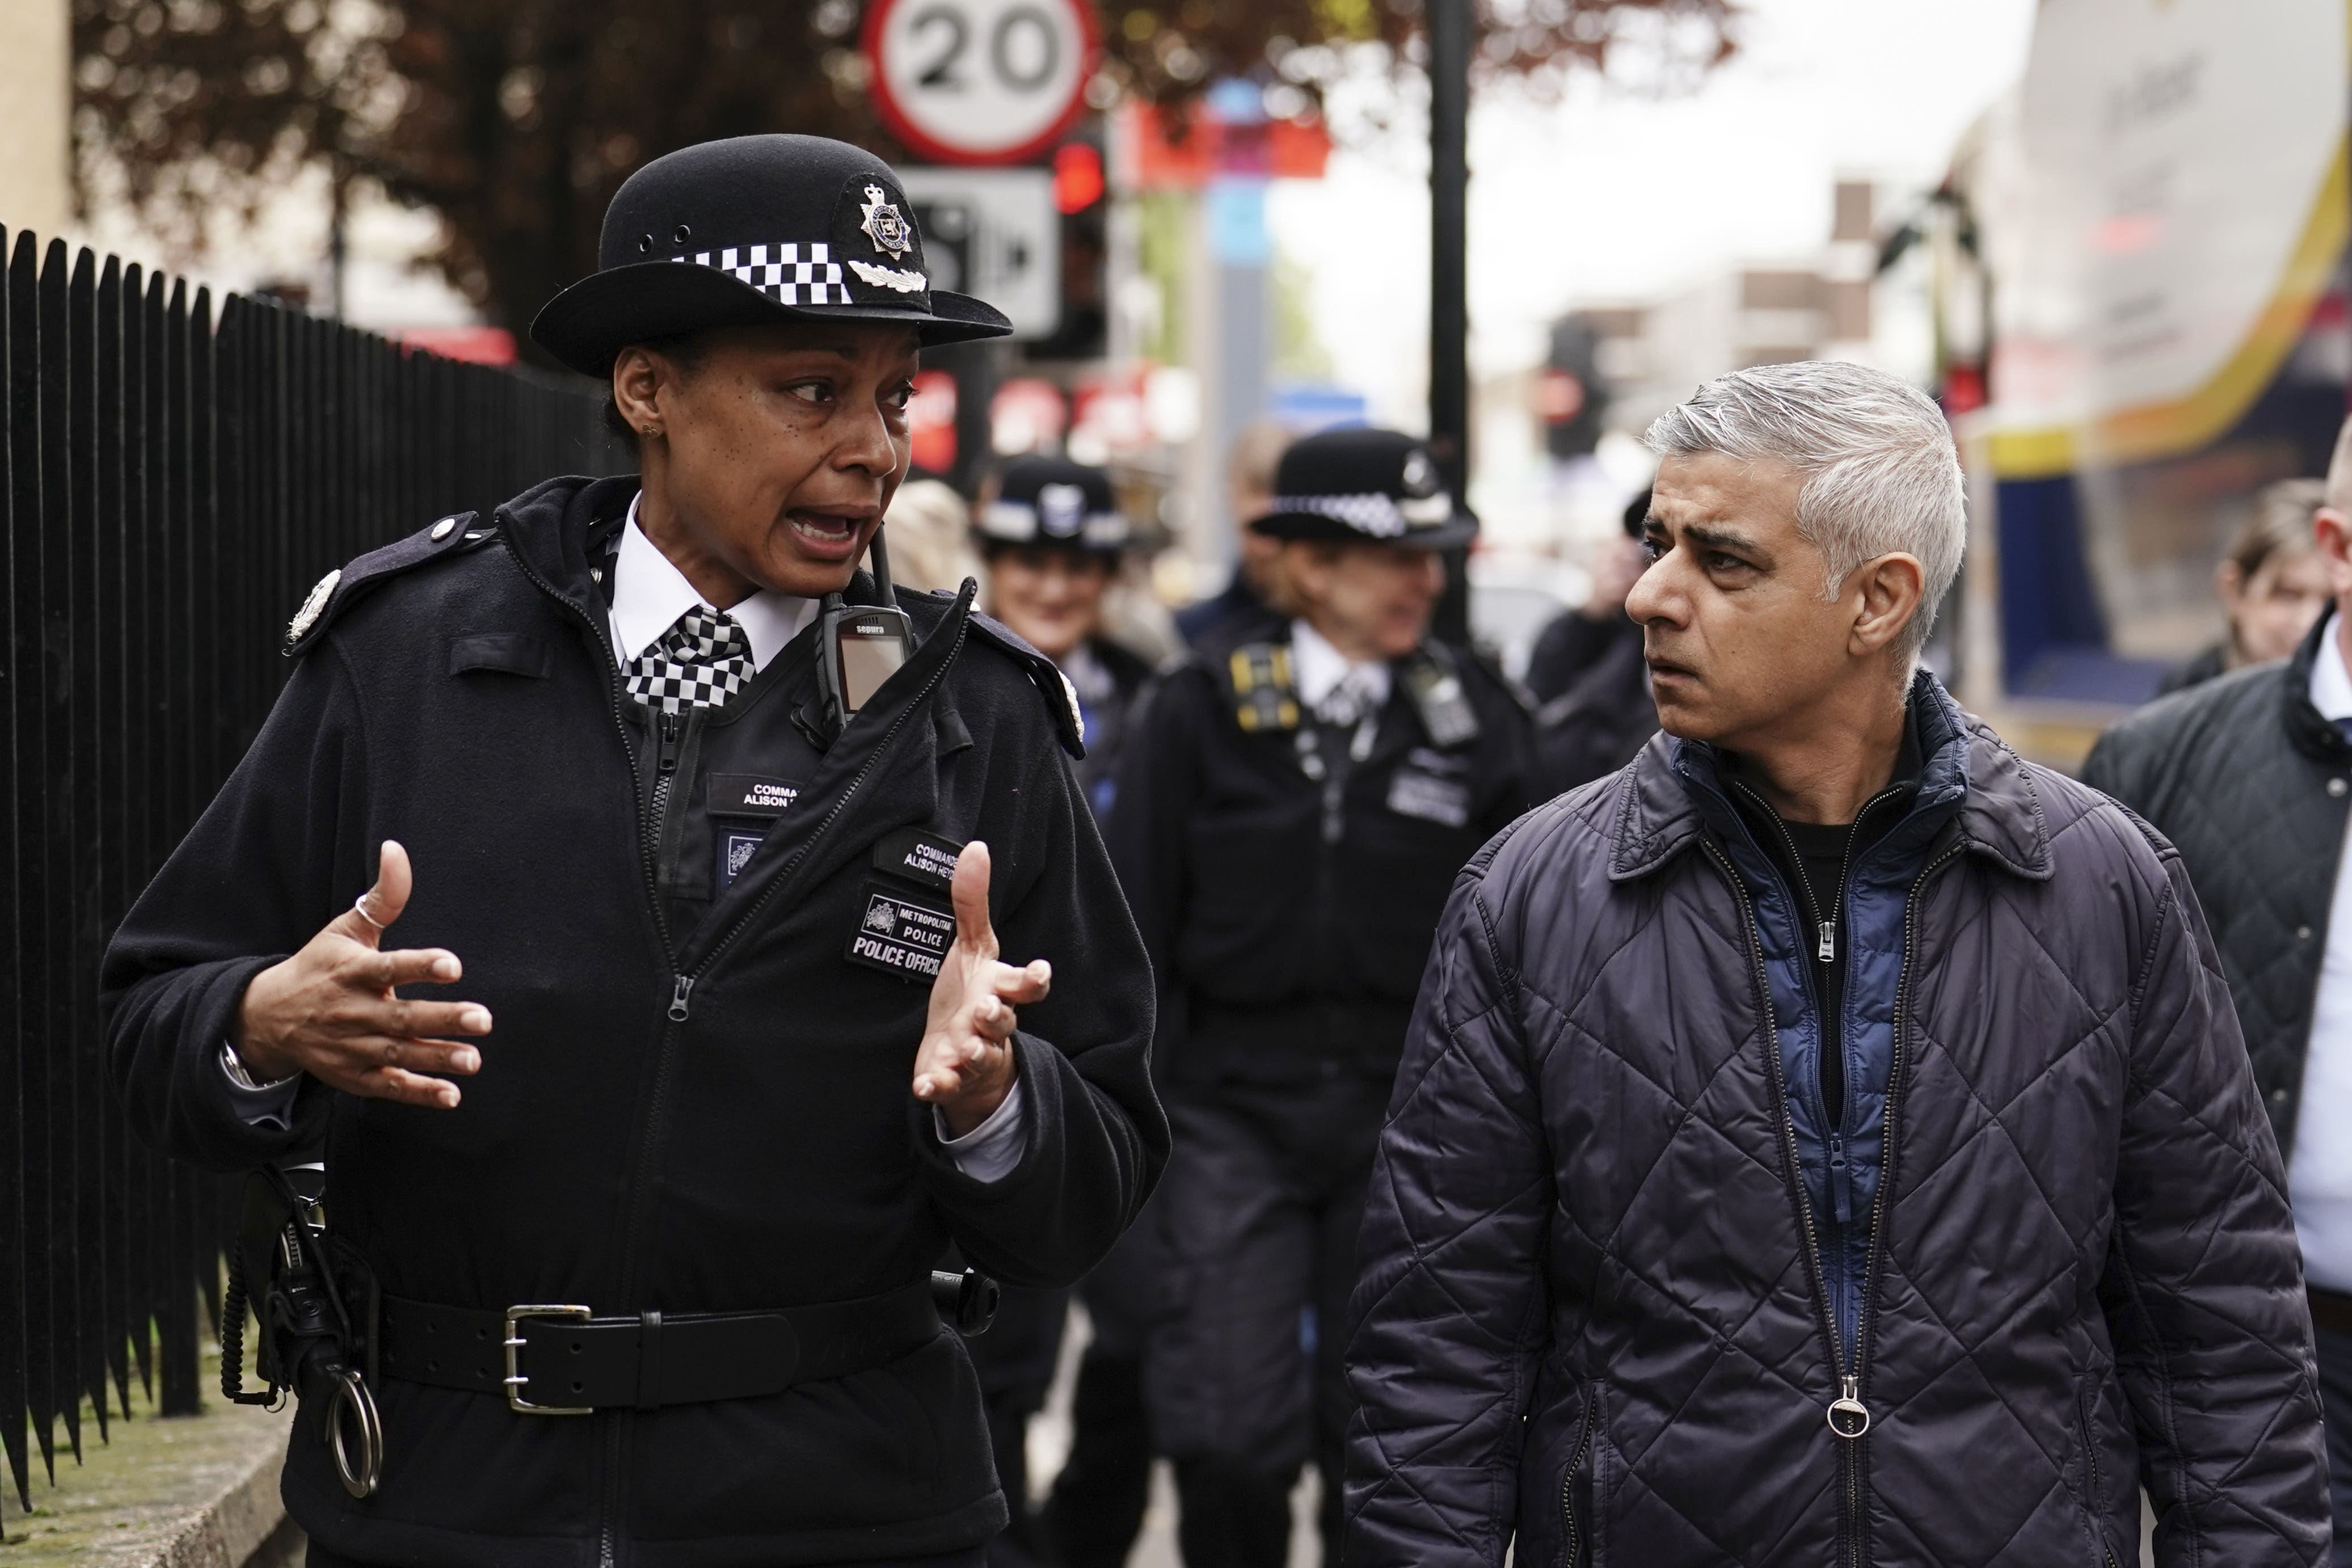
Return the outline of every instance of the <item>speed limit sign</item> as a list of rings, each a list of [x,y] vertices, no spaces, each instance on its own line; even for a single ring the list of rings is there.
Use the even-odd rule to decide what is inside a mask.
[[[917,154],[937,162],[982,164],[1023,162],[1049,149],[1082,110],[1097,46],[1090,0],[872,0],[862,41],[871,67],[875,106],[887,127]]]

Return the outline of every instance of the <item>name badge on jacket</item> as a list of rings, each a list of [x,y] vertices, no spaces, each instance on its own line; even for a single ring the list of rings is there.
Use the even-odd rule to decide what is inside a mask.
[[[957,931],[949,893],[954,865],[963,846],[935,835],[909,828],[887,837],[875,847],[870,862],[873,873],[864,884],[857,926],[850,934],[845,955],[849,962],[890,973],[905,981],[928,983],[935,979]]]
[[[723,894],[744,870],[764,839],[768,825],[794,803],[803,786],[796,782],[761,775],[714,773],[710,776],[709,806],[714,857],[713,894]]]
[[[1470,815],[1470,790],[1465,783],[1409,765],[1400,768],[1391,777],[1386,803],[1390,810],[1402,816],[1431,821],[1454,829],[1466,826]]]

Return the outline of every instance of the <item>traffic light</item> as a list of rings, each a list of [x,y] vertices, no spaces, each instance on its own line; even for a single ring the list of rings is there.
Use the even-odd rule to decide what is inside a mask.
[[[1536,411],[1544,422],[1546,448],[1553,458],[1565,459],[1592,453],[1601,434],[1610,396],[1596,366],[1597,336],[1589,324],[1572,319],[1554,324],[1550,350],[1537,380]]]
[[[1108,353],[1108,190],[1099,121],[1088,123],[1055,148],[1051,160],[1054,197],[1060,222],[1061,314],[1057,327],[1050,335],[1023,344],[1027,358],[1035,361],[1079,361],[1101,359]]]

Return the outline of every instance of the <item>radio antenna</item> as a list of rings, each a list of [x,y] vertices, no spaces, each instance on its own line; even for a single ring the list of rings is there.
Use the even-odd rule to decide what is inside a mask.
[[[876,585],[885,604],[895,609],[898,605],[882,528],[878,526],[869,543],[869,556]]]

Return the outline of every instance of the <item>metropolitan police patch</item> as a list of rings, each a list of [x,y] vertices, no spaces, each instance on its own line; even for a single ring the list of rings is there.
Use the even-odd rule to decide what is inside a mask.
[[[844,952],[847,961],[877,969],[911,982],[929,982],[938,975],[945,952],[955,940],[956,921],[951,911],[928,907],[898,894],[884,892],[868,883],[865,910]]]

